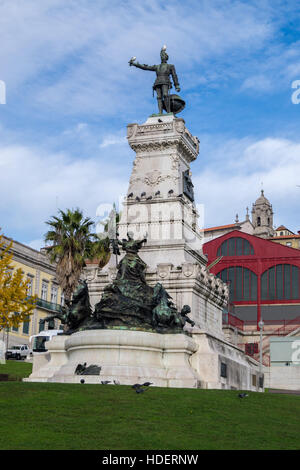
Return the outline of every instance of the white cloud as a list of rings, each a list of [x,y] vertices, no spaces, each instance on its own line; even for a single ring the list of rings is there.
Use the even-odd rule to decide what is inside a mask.
[[[193,179],[196,191],[197,201],[205,204],[205,226],[212,226],[230,223],[234,223],[235,213],[239,213],[240,220],[244,220],[247,206],[251,209],[252,205],[259,196],[263,184],[265,195],[273,205],[275,225],[284,224],[294,231],[300,230],[299,213],[300,189],[296,186],[300,184],[300,142],[269,137],[258,141],[245,140],[226,143],[221,147],[214,149],[217,156],[212,165],[200,173],[194,175]]]
[[[97,221],[96,211],[100,204],[118,202],[121,195],[126,193],[130,174],[127,162],[116,164],[111,152],[111,147],[107,148],[107,152],[100,160],[98,154],[91,158],[81,158],[73,160],[65,153],[48,153],[44,150],[22,146],[7,146],[0,148],[0,210],[5,223],[1,223],[4,233],[14,237],[16,232],[25,234],[20,241],[29,242],[32,247],[39,248],[41,238],[48,228],[44,222],[57,212],[57,208],[80,207],[86,215]],[[196,202],[205,204],[205,227],[234,222],[236,212],[243,221],[247,206],[251,209],[252,204],[260,194],[261,181],[265,190],[265,195],[273,205],[275,216],[275,225],[284,224],[294,231],[300,229],[297,225],[299,216],[300,184],[300,142],[269,137],[258,141],[248,139],[224,141],[222,144],[216,140],[206,145],[205,160],[211,163],[199,172],[192,167],[196,198]],[[9,234],[5,228],[9,226]]]
[[[196,85],[189,82],[189,74],[195,74],[195,68],[206,61],[216,60],[216,77],[223,77],[232,72],[230,67],[218,64],[218,59],[236,53],[236,62],[244,58],[247,53],[261,46],[273,33],[269,10],[242,2],[222,1],[199,2],[195,0],[166,2],[155,0],[141,2],[134,0],[128,2],[100,0],[92,2],[88,0],[71,0],[64,4],[59,0],[31,0],[21,1],[2,0],[0,4],[1,34],[0,60],[2,77],[7,83],[11,100],[17,99],[13,92],[25,95],[28,100],[54,108],[62,113],[93,112],[101,116],[124,111],[131,105],[139,106],[140,101],[136,96],[142,96],[145,103],[147,89],[151,99],[151,84],[154,77],[128,67],[128,60],[134,53],[141,62],[158,63],[161,45],[167,43],[171,61],[176,62],[187,87]],[[208,77],[202,77],[202,81],[206,81]]]
[[[242,89],[254,89],[257,91],[264,92],[273,90],[273,80],[269,77],[262,75],[256,75],[249,77],[244,81],[242,85]]]
[[[113,145],[118,145],[126,143],[127,140],[125,136],[121,136],[118,134],[111,134],[104,137],[99,147],[102,148],[104,148]]]
[[[34,237],[38,238],[46,232],[47,228],[44,222],[57,212],[58,208],[64,209],[78,207],[84,210],[85,214],[95,220],[96,210],[99,204],[105,202],[118,202],[120,194],[126,193],[130,174],[124,163],[115,164],[114,159],[108,158],[99,158],[98,154],[92,158],[71,159],[66,153],[57,153],[49,154],[44,150],[31,147],[19,146],[7,146],[0,148],[0,211],[5,222],[2,226],[4,233],[8,227],[11,235],[17,232],[22,232],[29,242]]]
[[[247,68],[249,75],[242,83],[241,90],[251,90],[256,92],[269,93],[275,93],[279,91],[286,90],[290,88],[292,80],[300,78],[300,41],[296,40],[290,44],[270,44],[262,53],[252,60],[251,67]]]
[[[44,239],[37,239],[26,243],[25,241],[25,244],[34,249],[38,251],[45,246],[45,244]]]

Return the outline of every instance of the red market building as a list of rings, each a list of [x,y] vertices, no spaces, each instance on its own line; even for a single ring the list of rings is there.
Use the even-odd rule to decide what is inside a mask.
[[[211,267],[210,271],[229,284],[230,295],[229,302],[232,307],[228,309],[232,314],[242,320],[245,324],[256,325],[262,318],[265,323],[276,326],[289,322],[297,322],[297,316],[300,321],[300,250],[281,245],[265,239],[236,230],[209,241],[203,245],[203,252],[208,258],[208,265],[218,259],[217,263]]]

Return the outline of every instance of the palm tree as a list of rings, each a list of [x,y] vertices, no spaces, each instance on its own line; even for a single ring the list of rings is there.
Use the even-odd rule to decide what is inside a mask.
[[[52,220],[45,222],[52,228],[45,235],[45,239],[46,243],[51,241],[52,245],[47,247],[51,262],[57,262],[56,272],[57,278],[64,294],[66,301],[71,300],[72,294],[78,283],[82,270],[85,265],[85,258],[88,257],[87,250],[91,250],[91,245],[92,241],[96,236],[91,231],[91,227],[95,224],[89,217],[84,218],[83,213],[78,208],[74,210],[67,209],[66,211],[59,210],[59,216],[52,216]]]
[[[103,268],[109,261],[111,256],[110,245],[110,238],[114,238],[118,236],[117,232],[117,228],[120,218],[121,214],[117,212],[115,204],[113,204],[113,209],[105,223],[101,224],[104,225],[104,231],[101,236],[99,235],[94,235],[87,245],[86,256],[87,259],[92,260],[97,263],[100,268]],[[111,233],[115,231],[114,235]]]
[[[99,268],[103,268],[107,264],[110,259],[111,255],[110,248],[110,241],[108,237],[102,239],[96,238],[96,240],[93,235],[93,238],[87,243],[85,257],[87,259],[97,263]]]

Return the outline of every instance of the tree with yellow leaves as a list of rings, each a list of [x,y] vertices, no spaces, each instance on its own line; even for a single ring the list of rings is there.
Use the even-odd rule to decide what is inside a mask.
[[[14,270],[11,263],[13,257],[11,252],[12,242],[10,244],[6,244],[3,239],[3,237],[0,233],[0,330],[11,327],[18,327],[20,323],[25,322],[30,320],[30,315],[32,314],[36,304],[37,296],[28,296],[28,291],[30,280],[25,279],[23,274],[21,268]]]

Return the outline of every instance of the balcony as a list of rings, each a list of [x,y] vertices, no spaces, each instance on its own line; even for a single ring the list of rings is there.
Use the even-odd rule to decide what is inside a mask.
[[[51,312],[61,312],[61,306],[58,304],[46,301],[46,300],[39,298],[38,297],[36,304],[37,307],[44,309]]]

